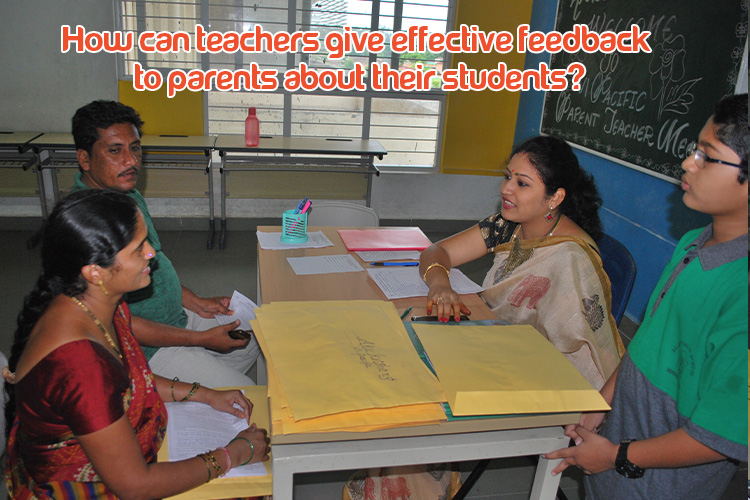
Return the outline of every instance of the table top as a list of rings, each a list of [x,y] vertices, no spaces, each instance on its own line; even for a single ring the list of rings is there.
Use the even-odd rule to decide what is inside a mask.
[[[181,150],[184,151],[199,151],[212,149],[216,140],[216,136],[158,135],[154,135],[144,134],[141,139],[142,149],[158,151],[160,150],[167,151]]]
[[[258,147],[246,147],[243,135],[219,134],[214,147],[221,152],[266,153],[326,154],[331,155],[365,155],[382,157],[388,151],[376,140],[365,140],[334,138],[312,137],[261,136]]]
[[[366,272],[358,272],[297,276],[286,260],[287,257],[294,257],[351,254],[363,267],[367,267],[363,260],[354,252],[348,252],[338,233],[338,227],[308,227],[308,232],[321,230],[334,245],[330,247],[320,248],[298,248],[286,250],[267,250],[259,249],[259,265],[261,292],[263,304],[278,301],[362,300],[387,300],[385,295]],[[462,299],[472,313],[470,319],[475,320],[496,319],[495,315],[477,294],[462,295]],[[411,305],[412,309],[410,315],[426,315],[426,298],[421,296],[392,300],[400,314]],[[258,226],[260,232],[281,232],[281,226]]]
[[[46,148],[69,148],[74,149],[75,145],[72,133],[45,133],[31,141],[31,144],[37,151]]]
[[[0,131],[0,147],[5,147],[18,148],[23,146],[32,140],[39,137],[44,133],[38,132],[10,132]]]
[[[333,255],[349,253],[338,234],[338,227],[308,227],[308,232],[320,230],[335,244],[331,247],[319,248],[303,248],[284,250],[259,250],[259,267],[262,303],[270,303],[276,301],[359,300],[386,300],[384,294],[366,272],[343,273],[297,276],[286,261],[286,257]],[[274,444],[285,444],[361,440],[399,437],[426,436],[556,426],[567,425],[578,421],[580,413],[552,413],[554,414],[512,415],[500,417],[463,418],[437,424],[386,429],[364,433],[344,432],[273,435]],[[462,299],[472,312],[471,320],[496,319],[494,314],[477,294],[462,295]],[[423,296],[392,300],[400,314],[409,306],[413,307],[411,315],[426,315],[426,300]],[[281,226],[259,226],[258,230],[264,232],[281,232]],[[350,252],[358,262],[363,263],[356,253]]]

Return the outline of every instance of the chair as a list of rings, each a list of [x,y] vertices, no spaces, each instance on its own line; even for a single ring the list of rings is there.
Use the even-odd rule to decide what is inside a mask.
[[[325,202],[313,202],[308,218],[308,226],[346,226],[369,227],[379,226],[379,218],[376,212],[371,208],[365,206],[352,203],[333,201],[327,201]]]
[[[636,264],[632,256],[626,247],[616,239],[605,233],[598,242],[603,267],[611,282],[612,302],[611,311],[618,325],[622,318],[635,281],[636,271]]]

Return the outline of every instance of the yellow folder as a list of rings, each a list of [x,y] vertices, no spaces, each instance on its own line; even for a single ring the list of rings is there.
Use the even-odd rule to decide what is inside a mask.
[[[562,354],[537,331],[529,325],[491,326],[454,326],[414,324],[414,328],[427,354],[448,397],[449,405],[454,416],[599,411],[610,409],[603,398]]]

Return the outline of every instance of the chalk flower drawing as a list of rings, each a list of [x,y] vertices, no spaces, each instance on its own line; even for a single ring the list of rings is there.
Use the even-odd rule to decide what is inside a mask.
[[[665,111],[673,112],[682,115],[687,113],[694,99],[691,89],[701,78],[681,82],[685,76],[685,60],[686,54],[684,37],[680,35],[663,42],[654,47],[649,66],[651,94],[651,100],[659,100],[658,117],[660,118]]]

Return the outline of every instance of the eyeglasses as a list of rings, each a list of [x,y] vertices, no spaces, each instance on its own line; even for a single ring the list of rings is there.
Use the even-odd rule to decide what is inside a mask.
[[[702,150],[698,148],[698,143],[694,141],[687,146],[685,158],[689,158],[692,156],[695,163],[699,168],[703,169],[706,163],[716,163],[730,166],[740,168],[746,165],[746,162],[739,164],[717,159],[710,157]]]

